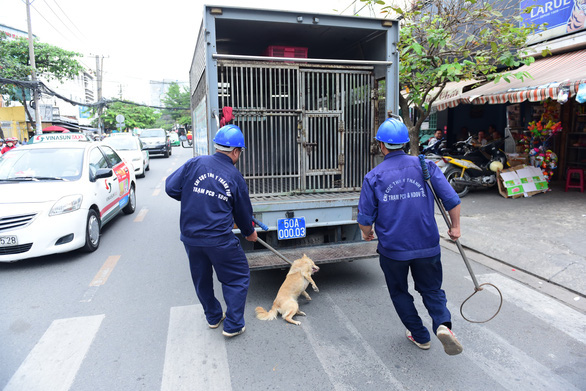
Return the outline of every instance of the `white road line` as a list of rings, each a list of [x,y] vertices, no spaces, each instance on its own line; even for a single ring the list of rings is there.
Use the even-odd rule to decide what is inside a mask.
[[[389,369],[374,350],[336,304],[328,294],[319,293],[321,299],[327,301],[325,307],[331,309],[337,318],[333,323],[344,325],[346,329],[341,331],[342,335],[335,335],[335,346],[332,340],[331,330],[314,328],[311,323],[310,318],[299,317],[306,335],[329,379],[336,390],[357,390],[364,389],[364,384],[355,384],[355,373],[367,374],[376,373],[381,376],[381,383],[386,383],[386,387],[381,384],[381,389],[405,390],[404,386],[394,377]]]
[[[586,316],[579,312],[551,297],[537,291],[505,276],[495,273],[489,273],[478,276],[479,283],[490,282],[500,289],[507,304],[512,304],[529,313],[533,316],[549,324],[564,333],[568,336],[586,345],[586,335],[583,330],[586,330]],[[496,295],[494,289],[489,288],[486,290]],[[559,321],[563,318],[563,322]]]
[[[539,390],[555,390],[578,391],[580,390],[562,377],[557,375],[554,368],[549,367],[541,363],[515,346],[511,345],[510,334],[503,338],[497,333],[493,332],[487,327],[459,327],[457,336],[464,346],[463,355],[489,376],[493,380],[508,390],[523,389],[538,391]],[[477,349],[466,348],[466,341],[473,341]]]
[[[71,386],[82,362],[98,330],[105,315],[60,319],[54,321],[32,350],[5,387],[3,391],[20,391],[24,390],[31,391],[47,391],[68,390]]]
[[[222,391],[232,391],[227,355],[224,338],[220,329],[213,330],[208,328],[203,312],[202,305],[194,305],[171,308],[161,391],[195,390]]]

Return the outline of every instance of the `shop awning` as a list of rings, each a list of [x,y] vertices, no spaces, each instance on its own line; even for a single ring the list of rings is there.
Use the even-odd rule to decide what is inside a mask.
[[[560,89],[568,86],[570,98],[575,95],[580,84],[586,82],[586,50],[572,52],[539,59],[529,66],[522,66],[516,71],[527,71],[533,78],[527,78],[523,81],[512,78],[510,83],[502,80],[495,84],[491,82],[475,89],[464,93],[458,97],[459,103],[490,104],[517,103],[527,100],[532,102],[544,100],[550,98],[556,100]]]
[[[437,108],[438,111],[441,111],[450,108],[454,107],[461,103],[468,103],[468,101],[461,98],[462,94],[473,86],[482,82],[472,79],[474,80],[465,80],[458,82],[448,82],[436,100],[433,102],[432,106]],[[438,88],[431,90],[430,95],[434,95]]]

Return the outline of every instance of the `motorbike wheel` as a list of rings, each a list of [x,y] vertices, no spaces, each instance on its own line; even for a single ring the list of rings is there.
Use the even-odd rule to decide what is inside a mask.
[[[460,177],[464,180],[469,181],[470,179],[469,175],[465,171],[461,177],[461,168],[451,167],[445,172],[445,176],[448,181],[454,190],[455,190],[459,197],[463,197],[468,194],[470,189],[468,185],[464,185],[456,183],[454,179]]]

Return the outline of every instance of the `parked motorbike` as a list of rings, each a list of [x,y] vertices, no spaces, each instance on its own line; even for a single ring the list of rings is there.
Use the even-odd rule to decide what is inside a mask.
[[[463,151],[469,150],[461,155],[446,155],[441,157],[446,167],[440,167],[444,173],[445,177],[460,197],[464,197],[471,189],[480,188],[488,188],[497,184],[497,172],[508,166],[506,155],[501,149],[504,144],[504,140],[497,140],[480,147],[473,146],[470,139],[458,147]]]

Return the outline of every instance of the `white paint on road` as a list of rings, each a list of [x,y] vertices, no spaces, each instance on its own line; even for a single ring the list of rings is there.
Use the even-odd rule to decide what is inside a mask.
[[[479,281],[490,282],[500,289],[506,302],[515,305],[520,309],[543,321],[581,343],[586,345],[586,316],[555,299],[545,294],[500,274],[494,273],[490,273],[479,276]],[[496,294],[494,289],[486,289],[491,293]],[[559,319],[563,319],[562,323]]]
[[[301,326],[306,333],[307,337],[331,383],[337,391],[354,390],[364,389],[365,384],[353,384],[353,381],[357,381],[356,374],[377,374],[380,378],[381,389],[396,390],[405,390],[405,388],[395,377],[379,356],[328,294],[320,293],[320,298],[327,303],[324,307],[332,310],[336,318],[332,323],[341,325],[340,331],[343,335],[332,335],[332,329],[320,329],[313,327],[310,318],[299,317],[302,322]],[[335,342],[331,340],[335,336]]]
[[[207,325],[202,306],[198,305],[171,307],[161,391],[197,390],[220,391],[228,391],[232,390],[225,340],[222,334],[221,327],[217,329],[210,329]]]
[[[80,317],[54,320],[50,326],[32,350],[5,387],[3,391],[52,391],[69,390],[105,315],[95,315],[97,316]]]

